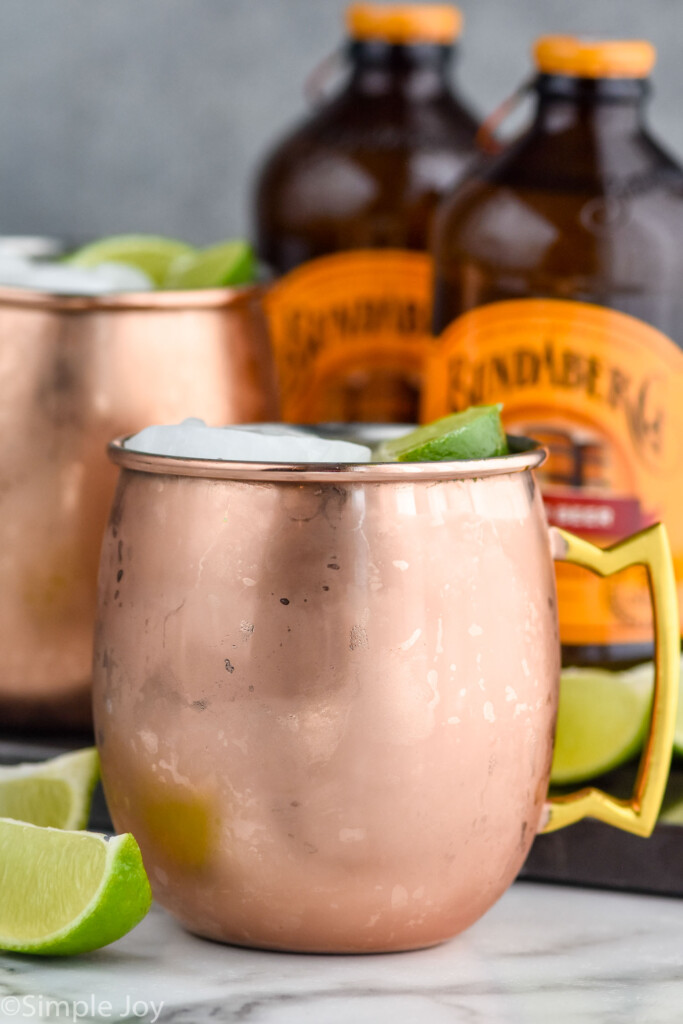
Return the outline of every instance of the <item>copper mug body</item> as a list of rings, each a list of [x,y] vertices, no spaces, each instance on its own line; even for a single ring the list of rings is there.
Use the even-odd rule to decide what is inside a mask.
[[[361,952],[415,948],[445,940],[473,922],[510,886],[540,828],[555,828],[589,813],[642,833],[654,824],[653,794],[627,805],[587,788],[556,805],[546,803],[557,707],[560,662],[553,557],[570,557],[571,535],[548,529],[532,470],[544,457],[539,449],[481,462],[337,467],[326,468],[205,462],[138,455],[115,443],[110,452],[122,471],[103,546],[94,663],[94,710],[105,792],[116,829],[132,831],[140,845],[156,899],[194,932],[215,939],[254,947],[321,952]],[[665,728],[661,759],[649,755],[640,777],[663,793],[674,722],[678,656],[675,584],[668,559],[669,618],[658,620],[659,640],[668,640],[668,707],[663,715],[658,682],[657,729]],[[613,557],[587,544],[597,559]],[[639,815],[650,805],[646,827]]]
[[[107,800],[117,830],[132,830],[141,847],[156,898],[193,931],[219,940],[263,947],[326,951],[399,949],[438,942],[475,920],[509,885],[522,864],[542,814],[550,769],[559,669],[554,573],[542,503],[531,472],[539,451],[509,459],[506,473],[460,478],[433,466],[359,467],[348,474],[223,466],[193,477],[197,464],[135,455],[114,449],[123,469],[102,553],[94,677],[95,722]]]
[[[91,724],[91,660],[99,548],[117,477],[106,455],[106,445],[113,435],[194,415],[215,423],[273,418],[277,411],[274,378],[258,288],[187,293],[159,293],[86,298],[56,297],[0,288],[0,381],[3,397],[0,413],[0,717],[3,728],[55,729],[84,728]]]

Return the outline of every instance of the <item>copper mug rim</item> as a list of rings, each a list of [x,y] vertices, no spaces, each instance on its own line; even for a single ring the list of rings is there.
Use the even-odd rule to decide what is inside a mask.
[[[122,468],[152,474],[230,480],[264,482],[316,482],[332,484],[340,482],[374,483],[384,481],[400,482],[474,479],[521,472],[537,469],[547,459],[547,449],[537,442],[523,436],[507,435],[511,454],[486,459],[428,462],[330,464],[273,462],[269,463],[200,459],[143,453],[124,447],[130,435],[117,438],[108,444],[108,454],[111,461]],[[362,424],[354,436],[362,435]]]
[[[223,308],[237,306],[261,297],[267,288],[264,284],[257,283],[243,286],[173,291],[156,290],[131,292],[124,291],[92,296],[59,294],[7,286],[0,286],[0,306],[22,307],[72,313],[133,310],[138,311],[169,311]]]

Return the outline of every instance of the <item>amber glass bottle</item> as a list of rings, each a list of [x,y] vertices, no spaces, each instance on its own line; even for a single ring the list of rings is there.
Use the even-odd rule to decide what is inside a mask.
[[[683,576],[683,219],[683,172],[651,137],[642,118],[655,53],[649,43],[635,41],[587,42],[565,37],[550,37],[536,43],[536,113],[530,128],[498,158],[457,187],[440,212],[435,233],[434,329],[441,337],[428,373],[423,415],[430,418],[473,402],[503,401],[508,429],[543,439],[551,454],[541,479],[549,521],[605,545],[662,518],[669,529],[679,581]],[[558,587],[565,663],[629,664],[650,656],[651,618],[644,574],[637,568],[603,582],[574,567],[559,566]]]
[[[452,89],[450,72],[462,20],[458,9],[447,5],[420,6],[355,4],[347,10],[349,78],[341,90],[273,151],[259,175],[256,198],[256,230],[259,255],[281,277],[271,291],[268,305],[274,346],[280,372],[284,418],[292,421],[357,420],[416,421],[424,355],[429,344],[431,264],[427,255],[429,229],[437,202],[453,187],[474,147],[476,123]]]

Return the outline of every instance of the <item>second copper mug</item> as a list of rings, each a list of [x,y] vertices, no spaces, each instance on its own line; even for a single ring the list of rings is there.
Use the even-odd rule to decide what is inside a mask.
[[[511,885],[536,834],[591,816],[645,836],[654,826],[669,767],[677,696],[678,624],[673,570],[663,527],[656,526],[606,552],[547,525],[533,470],[545,457],[534,445],[506,457],[476,462],[315,467],[176,459],[137,454],[114,443],[110,452],[122,471],[103,546],[94,665],[95,724],[107,800],[117,830],[131,830],[138,840],[156,898],[194,933],[247,946],[314,952],[362,952],[410,949],[440,942],[473,923]],[[558,696],[560,661],[553,556],[608,575],[632,564],[645,564],[650,574],[657,632],[655,708],[633,798],[623,802],[591,787],[549,802],[547,796]]]
[[[0,602],[0,727],[45,730],[88,728],[91,723],[91,664],[97,569],[101,540],[117,477],[106,456],[106,445],[115,433],[134,431],[155,422],[170,422],[197,415],[215,424],[274,418],[277,410],[273,370],[258,288],[146,293],[86,298],[48,295],[0,287]]]

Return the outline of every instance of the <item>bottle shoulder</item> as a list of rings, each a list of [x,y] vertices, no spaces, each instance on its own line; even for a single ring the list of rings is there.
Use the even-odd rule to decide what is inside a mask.
[[[532,129],[508,146],[498,159],[490,161],[482,170],[482,175],[489,183],[529,189],[554,191],[560,193],[602,193],[617,188],[627,188],[633,183],[641,183],[641,190],[663,185],[675,190],[683,185],[683,169],[648,131],[609,133],[587,132],[577,127],[552,134]]]
[[[463,163],[473,153],[477,124],[475,118],[454,97],[447,95],[431,101],[409,102],[391,97],[369,99],[346,94],[322,107],[304,120],[279,142],[265,159],[258,174],[258,191],[268,190],[274,193],[287,189],[296,178],[319,178],[322,186],[335,175],[340,165],[356,164],[372,175],[382,176],[388,166],[392,173],[409,164],[416,153],[430,153],[435,159],[440,156]]]
[[[504,245],[527,254],[528,260],[536,261],[547,246],[579,251],[605,245],[610,241],[636,243],[636,239],[656,250],[672,252],[672,239],[679,239],[683,228],[683,170],[652,140],[645,135],[619,159],[602,160],[595,152],[582,162],[567,160],[555,150],[551,159],[540,153],[538,140],[523,140],[495,160],[479,164],[472,175],[464,179],[442,204],[436,224],[437,253],[462,249],[483,252]]]

